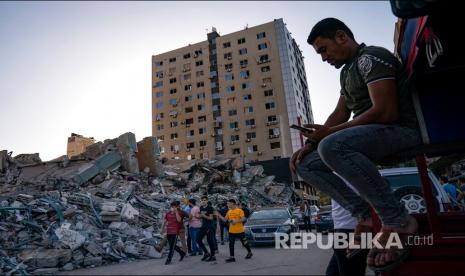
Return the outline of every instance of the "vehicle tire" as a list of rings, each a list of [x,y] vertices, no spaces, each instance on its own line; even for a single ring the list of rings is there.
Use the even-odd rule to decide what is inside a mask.
[[[403,203],[409,214],[413,214],[426,213],[426,204],[421,187],[404,187],[399,189],[394,192],[395,197],[402,203]],[[435,204],[438,211],[439,207],[435,199]]]

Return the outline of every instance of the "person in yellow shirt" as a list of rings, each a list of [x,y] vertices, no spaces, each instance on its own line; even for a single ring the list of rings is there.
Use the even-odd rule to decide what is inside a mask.
[[[244,213],[244,211],[236,206],[236,201],[233,199],[229,199],[227,203],[228,209],[229,209],[225,216],[221,216],[221,214],[217,212],[217,216],[223,221],[229,221],[229,245],[230,257],[225,262],[235,262],[234,251],[234,247],[236,238],[238,238],[246,249],[248,253],[245,258],[249,259],[253,256],[250,246],[247,241],[245,237],[245,229],[243,224],[246,219]]]

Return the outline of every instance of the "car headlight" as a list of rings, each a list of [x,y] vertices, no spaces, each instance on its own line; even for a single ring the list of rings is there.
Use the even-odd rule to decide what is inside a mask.
[[[284,225],[280,226],[277,230],[277,232],[281,232],[284,233],[289,231],[290,229],[291,231],[291,226],[289,225]]]

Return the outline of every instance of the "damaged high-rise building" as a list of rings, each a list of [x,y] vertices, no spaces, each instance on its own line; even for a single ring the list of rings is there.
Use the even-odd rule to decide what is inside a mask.
[[[218,155],[224,155],[228,157],[242,157],[246,162],[267,160],[288,157],[303,145],[304,140],[299,132],[288,127],[292,124],[300,125],[313,122],[312,111],[302,54],[296,42],[291,36],[282,19],[278,19],[271,22],[225,35],[220,36],[215,27],[207,36],[207,40],[168,52],[152,56],[152,135],[158,139],[161,149],[161,156],[171,159],[185,159],[212,158]]]

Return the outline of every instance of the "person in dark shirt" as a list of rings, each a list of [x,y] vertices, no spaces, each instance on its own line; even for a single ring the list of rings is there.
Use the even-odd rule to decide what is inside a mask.
[[[323,124],[302,124],[310,130],[299,132],[307,138],[306,144],[290,157],[290,168],[308,183],[329,196],[350,212],[352,216],[359,218],[359,222],[353,233],[357,238],[362,232],[372,231],[371,206],[382,220],[382,235],[378,240],[385,245],[390,233],[398,233],[405,246],[391,250],[372,248],[367,259],[368,266],[377,273],[388,271],[398,266],[409,253],[407,240],[409,235],[415,234],[418,229],[417,221],[395,197],[390,187],[380,175],[376,163],[390,156],[422,144],[413,102],[411,86],[408,82],[408,75],[404,67],[394,55],[385,48],[365,45],[356,41],[353,33],[343,22],[335,18],[325,18],[317,23],[311,30],[307,41],[321,57],[323,61],[340,70],[340,94],[334,110]],[[351,190],[341,178],[350,183],[360,195]]]
[[[214,208],[209,204],[208,197],[204,195],[201,198],[200,217],[202,220],[202,225],[199,231],[196,239],[199,246],[204,253],[204,255],[201,260],[204,261],[216,261],[215,254],[215,248],[213,238],[213,220]],[[206,235],[210,250],[210,254],[204,244],[202,240]]]
[[[224,241],[227,240],[228,240],[228,228],[229,224],[228,221],[223,221],[221,220],[219,221],[220,225],[220,230],[221,244],[224,245]],[[229,209],[228,210],[227,204],[225,204],[223,203],[219,209],[219,212],[221,216],[225,217]]]
[[[250,209],[248,208],[246,203],[244,202],[241,203],[241,208],[243,211],[245,215],[246,220],[248,217],[249,219],[249,217],[251,213]]]
[[[182,219],[176,202],[173,202],[170,204],[171,208],[165,215],[165,219],[167,226],[167,238],[169,245],[169,251],[167,259],[165,265],[170,264],[174,253],[174,250],[178,252],[180,256],[180,261],[182,261],[186,254],[186,253],[181,250],[176,244],[180,229],[182,221]]]

